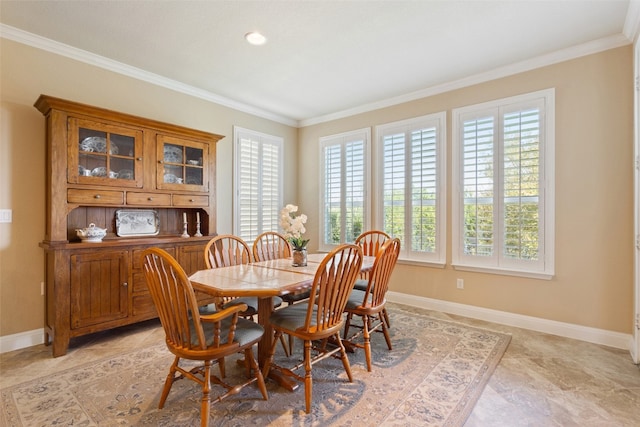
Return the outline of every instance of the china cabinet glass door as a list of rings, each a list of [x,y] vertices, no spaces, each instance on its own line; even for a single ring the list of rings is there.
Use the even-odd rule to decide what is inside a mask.
[[[208,188],[207,164],[208,162],[208,145],[192,141],[162,135],[158,135],[158,150],[157,187],[160,189],[165,189],[206,192]]]
[[[141,132],[124,128],[78,119],[70,119],[69,145],[78,149],[69,150],[70,156],[69,161],[68,180],[72,183],[94,183],[100,185],[110,185],[122,187],[142,187],[143,183],[142,162],[142,137]]]

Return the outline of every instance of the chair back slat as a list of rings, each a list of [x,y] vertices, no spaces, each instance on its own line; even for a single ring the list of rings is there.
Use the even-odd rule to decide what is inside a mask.
[[[394,238],[385,242],[382,246],[375,259],[373,267],[370,273],[369,280],[363,304],[369,304],[374,307],[384,304],[386,291],[387,293],[390,278],[399,256],[401,242],[398,238]],[[371,299],[368,298],[370,293]]]
[[[248,245],[240,237],[233,235],[220,235],[211,239],[204,248],[204,259],[206,268],[210,269],[245,264],[251,263],[251,252]],[[226,303],[237,297],[216,297],[216,305],[219,309]]]
[[[383,244],[391,238],[387,233],[379,230],[372,230],[363,233],[356,238],[355,244],[361,246],[364,256],[375,256],[379,251]]]
[[[284,236],[276,232],[270,231],[263,233],[256,238],[253,245],[253,257],[256,262],[276,259],[287,258],[291,257],[291,248],[288,242]]]
[[[343,313],[350,293],[359,274],[362,263],[362,250],[359,246],[352,244],[346,244],[340,246],[325,257],[318,267],[311,290],[311,295],[316,295],[315,299],[310,299],[304,329],[308,332],[315,332],[327,330],[340,325],[343,319]],[[314,307],[317,311],[315,319],[313,319]]]
[[[211,239],[205,246],[204,255],[205,264],[206,268],[216,268],[243,264],[247,264],[251,262],[251,252],[247,244],[239,237],[232,235],[220,235]]]

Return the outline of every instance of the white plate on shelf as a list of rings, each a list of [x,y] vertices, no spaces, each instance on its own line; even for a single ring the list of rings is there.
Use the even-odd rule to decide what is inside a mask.
[[[134,177],[133,171],[128,169],[123,169],[119,171],[118,172],[118,178],[121,179],[132,180]]]
[[[107,172],[106,167],[96,167],[91,171],[91,175],[95,177],[105,177],[107,176]]]
[[[182,151],[181,147],[174,146],[170,145],[166,145],[164,148],[164,161],[172,163],[182,163]]]
[[[176,175],[170,174],[165,174],[164,177],[164,182],[167,183],[172,183],[181,184],[183,183],[183,179],[175,176]]]

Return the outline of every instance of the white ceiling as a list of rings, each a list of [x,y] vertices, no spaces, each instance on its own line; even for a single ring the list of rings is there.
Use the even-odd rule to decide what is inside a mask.
[[[228,0],[191,1],[179,0],[151,1],[22,1],[0,0],[0,17],[2,36],[64,54],[289,124],[303,125],[423,96],[428,93],[485,79],[629,43],[638,28],[637,3],[633,0],[463,1],[456,0],[262,1]],[[245,43],[244,34],[256,29],[269,38],[266,45],[258,47]]]

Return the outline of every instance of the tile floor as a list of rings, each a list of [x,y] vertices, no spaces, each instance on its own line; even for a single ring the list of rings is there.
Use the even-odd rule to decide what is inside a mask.
[[[431,311],[415,309],[441,319],[448,319],[511,334],[513,339],[464,427],[571,426],[589,427],[640,426],[640,368],[633,364],[628,351],[616,349],[532,331]],[[49,347],[40,345],[0,355],[0,387],[4,387],[124,351],[163,340],[163,332],[156,320],[74,339],[66,356],[52,359]]]

